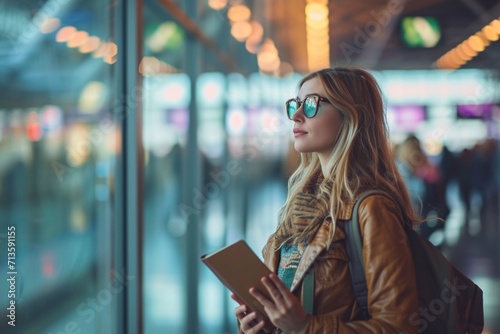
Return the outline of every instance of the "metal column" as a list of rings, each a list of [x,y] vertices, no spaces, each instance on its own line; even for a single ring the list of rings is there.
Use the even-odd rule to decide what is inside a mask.
[[[183,203],[193,203],[193,189],[200,189],[202,172],[200,154],[198,147],[198,118],[196,104],[196,82],[200,72],[200,58],[201,46],[196,37],[191,34],[186,34],[186,63],[184,67],[191,83],[191,98],[189,106],[189,123],[186,152],[184,163],[184,173]],[[187,225],[184,241],[185,271],[186,282],[185,289],[186,302],[185,317],[185,333],[190,334],[202,333],[199,322],[199,291],[198,291],[200,256],[200,226],[201,218],[199,214],[193,214],[188,216],[186,223]],[[185,6],[186,13],[191,20],[196,21],[198,16],[197,10],[198,6],[197,0],[187,0]]]
[[[125,286],[124,295],[120,295],[117,302],[121,310],[117,332],[131,334],[143,333],[142,263],[143,254],[142,243],[142,223],[143,215],[142,208],[143,190],[142,115],[141,111],[142,103],[142,81],[138,73],[138,66],[142,57],[143,41],[143,0],[123,0],[117,2],[112,8],[114,16],[112,22],[118,47],[118,59],[114,66],[115,94],[116,101],[113,105],[115,118],[121,128],[122,153],[118,162],[116,189],[116,218],[115,249],[116,253],[114,267],[118,272],[122,272],[130,278]]]

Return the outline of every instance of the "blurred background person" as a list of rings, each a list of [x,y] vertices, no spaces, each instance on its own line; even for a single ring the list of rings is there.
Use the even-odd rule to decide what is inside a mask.
[[[402,176],[407,186],[416,212],[424,219],[430,217],[436,217],[419,225],[419,233],[429,239],[434,232],[443,229],[445,221],[450,211],[446,199],[446,191],[444,179],[438,167],[430,161],[423,150],[419,139],[414,135],[409,135],[405,140],[396,147],[396,162]]]

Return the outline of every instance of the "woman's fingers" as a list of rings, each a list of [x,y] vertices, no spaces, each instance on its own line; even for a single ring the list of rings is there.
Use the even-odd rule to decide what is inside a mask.
[[[264,320],[261,320],[262,318],[258,316],[256,312],[251,312],[247,305],[245,305],[243,301],[237,296],[235,294],[231,294],[231,298],[240,304],[234,308],[234,313],[240,323],[240,329],[246,334],[258,334],[262,331],[265,326]]]
[[[265,297],[263,293],[255,288],[250,289],[250,293],[263,305],[266,313],[273,324],[277,327],[282,329],[286,332],[296,329],[305,327],[307,322],[307,316],[299,300],[292,294],[275,274],[271,274],[262,278],[262,282],[265,288],[269,293],[270,297]]]
[[[259,333],[260,330],[264,328],[264,324],[265,325],[263,320],[259,321],[258,320],[256,312],[251,312],[239,320],[240,322],[240,327],[243,332],[247,334],[255,334]]]
[[[248,311],[248,309],[246,305],[243,304],[238,306],[234,309],[234,313],[239,320],[240,318],[240,320],[247,315]]]
[[[273,309],[275,305],[275,302],[271,301],[273,300],[270,300],[265,296],[257,289],[255,288],[251,288],[249,291],[250,294],[260,303],[266,308],[269,309]]]
[[[286,295],[290,292],[282,282],[276,274],[271,274],[268,276],[271,282],[272,282],[282,295]]]
[[[269,277],[271,276],[267,276],[262,278],[262,282],[270,294],[275,300],[275,301],[279,302],[283,299],[283,295],[275,281],[274,281]]]
[[[269,294],[271,298],[270,299],[257,289],[252,287],[249,291],[265,308],[268,312],[273,312],[288,307],[291,302],[291,298],[288,296],[292,294],[275,274],[271,274],[262,278],[262,282],[264,286]]]

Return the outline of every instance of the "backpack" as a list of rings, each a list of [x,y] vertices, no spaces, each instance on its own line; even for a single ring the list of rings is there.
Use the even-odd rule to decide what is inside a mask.
[[[409,318],[410,325],[417,327],[417,333],[448,334],[481,334],[484,325],[483,304],[483,292],[474,282],[448,262],[440,250],[427,240],[422,237],[407,224],[405,224],[405,229],[413,255],[420,307],[418,313],[414,312]],[[367,290],[362,253],[362,241],[358,219],[358,209],[361,202],[370,195],[385,195],[374,190],[361,195],[357,200],[354,206],[351,220],[345,222],[346,244],[346,249],[349,256],[349,267],[357,301],[366,319],[369,319],[367,300]]]

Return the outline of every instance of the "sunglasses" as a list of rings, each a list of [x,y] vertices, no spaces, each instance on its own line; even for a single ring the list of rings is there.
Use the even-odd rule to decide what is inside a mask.
[[[286,111],[288,118],[291,120],[294,115],[298,110],[303,103],[303,111],[306,118],[312,118],[316,116],[318,111],[320,101],[323,102],[330,103],[329,100],[316,94],[310,94],[305,97],[304,101],[300,101],[299,97],[290,99],[285,103]]]

